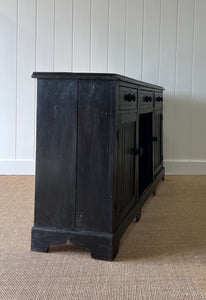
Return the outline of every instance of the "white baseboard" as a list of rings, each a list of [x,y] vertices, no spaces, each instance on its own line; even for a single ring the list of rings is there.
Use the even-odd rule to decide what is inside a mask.
[[[165,160],[164,163],[166,174],[167,175],[206,175],[206,161],[202,160],[203,161],[194,161],[174,160],[176,161],[169,160]],[[34,175],[35,173],[35,161],[33,160],[0,160],[0,175]]]
[[[195,160],[191,161],[181,160],[166,160],[164,161],[165,171],[166,175],[206,175],[206,160]]]
[[[0,160],[0,175],[34,175],[35,173],[35,161],[33,160]]]

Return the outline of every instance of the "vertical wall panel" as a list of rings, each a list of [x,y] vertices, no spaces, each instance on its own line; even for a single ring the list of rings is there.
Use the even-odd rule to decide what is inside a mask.
[[[125,71],[125,75],[135,78],[139,80],[141,79],[142,56],[142,41],[143,19],[143,0],[128,0],[127,3],[126,29],[126,54]]]
[[[15,145],[16,109],[16,50],[17,38],[16,34],[17,22],[17,0],[1,0],[0,5],[0,159],[15,159]]]
[[[172,173],[179,172],[196,172],[200,169],[201,175],[206,168],[206,91],[205,87],[206,69],[206,40],[205,35],[206,21],[205,17],[206,5],[206,0],[53,0],[0,0],[0,156],[0,174],[6,174],[32,172],[35,146],[35,119],[36,81],[30,78],[32,71],[45,71],[110,72],[123,74],[139,79],[164,86],[164,158]]]
[[[71,71],[72,63],[72,28],[73,24],[72,23],[72,11],[73,7],[72,0],[55,0],[55,27],[54,40],[55,44],[54,53],[54,71],[58,72],[62,72]]]
[[[90,4],[91,0],[74,0],[73,31],[73,71],[80,72],[86,72],[90,71],[90,61],[91,39],[91,6]]]
[[[108,44],[108,9],[109,1],[107,0],[92,0],[91,25],[91,71],[94,72],[107,72],[107,66],[108,58],[107,54]]]
[[[192,78],[193,47],[193,30],[194,20],[193,16],[194,12],[194,0],[179,0],[178,5],[178,21],[177,44],[176,71],[175,103],[174,133],[174,159],[189,159],[189,148],[190,126],[190,110]]]
[[[191,151],[190,155],[190,159],[197,160],[205,160],[206,158],[206,101],[206,34],[205,30],[206,26],[206,20],[205,16],[206,10],[206,0],[197,0],[196,3],[195,26],[194,41],[194,57],[193,80],[193,91],[192,104],[191,117],[192,121],[191,130],[190,147]]]
[[[54,41],[54,0],[37,0],[37,29],[36,52],[36,70],[39,71],[53,71]]]
[[[118,73],[124,75],[125,71],[125,49],[126,21],[125,23],[126,15],[125,16],[126,8],[126,0],[110,0],[109,3],[109,29],[108,62],[108,71],[112,73]]]
[[[34,151],[34,86],[35,82],[31,77],[32,72],[35,70],[35,29],[36,5],[35,0],[18,0],[18,36],[17,59],[17,112],[16,135],[16,159],[33,159]]]
[[[164,97],[164,103],[163,107],[164,111],[164,123],[163,138],[164,146],[163,144],[164,154],[164,160],[171,160],[173,157],[173,148],[174,138],[173,140],[174,132],[174,93],[175,87],[176,65],[176,50],[177,28],[177,0],[165,0],[162,1],[161,14],[161,30],[160,35],[161,39],[160,48],[160,54],[159,77],[159,83],[165,88]]]
[[[143,69],[142,80],[157,84],[159,76],[159,53],[160,39],[159,41],[160,35],[160,11],[161,9],[160,4],[160,0],[144,0],[144,15],[143,50]]]

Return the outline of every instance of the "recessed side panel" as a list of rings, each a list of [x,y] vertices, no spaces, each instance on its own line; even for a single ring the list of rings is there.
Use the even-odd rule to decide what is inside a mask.
[[[36,181],[35,220],[35,226],[45,226],[61,228],[73,228],[74,224],[75,204],[76,165],[76,146],[77,124],[77,82],[69,80],[47,79],[38,79],[38,86],[37,123]]]
[[[112,162],[110,160],[113,155],[111,144],[113,139],[110,137],[114,135],[114,130],[110,128],[112,121],[112,110],[111,106],[115,104],[115,99],[112,98],[113,92],[111,81],[85,80],[81,80],[79,84],[78,113],[78,150],[77,173],[77,190],[76,213],[76,228],[84,230],[100,232],[110,232],[112,227],[112,197],[111,184],[112,176],[110,176]]]

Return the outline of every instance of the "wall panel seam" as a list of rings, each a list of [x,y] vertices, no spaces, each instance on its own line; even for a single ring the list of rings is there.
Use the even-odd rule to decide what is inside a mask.
[[[35,71],[38,71],[36,70],[36,66],[37,56],[36,58],[37,54],[37,1],[39,0],[35,0],[35,44],[34,55],[35,55],[34,59],[35,67]]]
[[[196,12],[196,0],[194,0],[193,13],[193,33],[192,52],[192,58],[191,75],[191,88],[190,105],[190,121],[189,126],[190,124],[189,133],[190,131],[189,140],[189,159],[191,159],[191,147],[192,149],[191,141],[192,135],[191,137],[192,127],[192,106],[193,98],[194,78],[194,59],[195,53],[194,49],[195,43],[195,30]]]
[[[72,0],[72,35],[71,40],[72,38],[71,45],[71,72],[73,72],[73,61],[74,45],[74,0]]]
[[[19,15],[18,11],[19,7],[19,0],[16,0],[16,94],[15,111],[15,159],[17,159],[17,126],[18,108],[18,75],[18,54],[19,40],[18,42],[19,34],[19,19],[18,21]]]
[[[107,74],[109,70],[109,45],[110,47],[109,40],[110,26],[110,13],[109,0],[108,1],[108,17],[107,32]]]
[[[92,0],[90,0],[90,19],[89,17],[90,21],[90,26],[89,24],[90,28],[90,47],[89,54],[90,52],[89,59],[89,70],[91,73],[91,69],[92,55]]]
[[[143,16],[142,23],[142,42],[141,57],[141,81],[143,77],[143,69],[144,65],[143,67],[144,52],[144,29],[145,13],[145,0],[143,0],[143,11],[142,18]]]
[[[124,39],[125,37],[124,50],[124,76],[126,73],[126,69],[127,53],[127,28],[128,12],[128,0],[125,0],[125,34]]]
[[[162,0],[160,0],[160,10],[159,25],[159,50],[158,65],[158,84],[160,84],[160,67],[161,51],[161,35],[162,19]]]
[[[175,73],[174,84],[174,90],[173,107],[173,144],[172,151],[171,155],[174,160],[174,154],[175,142],[175,111],[176,93],[176,89],[177,81],[176,83],[177,75],[177,60],[178,42],[178,36],[179,18],[179,0],[177,0],[177,8],[176,25],[176,40],[175,57],[175,70],[174,75]]]
[[[54,0],[53,6],[54,10],[53,15],[54,20],[53,23],[53,73],[55,69],[55,47],[56,31],[56,27],[55,29],[56,21],[55,15],[56,13],[56,4],[55,6],[56,0]]]
[[[34,85],[34,136],[33,153],[33,157],[35,161],[36,140],[36,104],[37,88],[37,80],[35,80]],[[36,60],[37,52],[37,1],[39,0],[35,0],[35,31],[35,46],[34,57],[35,55],[34,62],[34,66],[36,72],[36,64],[37,58]]]

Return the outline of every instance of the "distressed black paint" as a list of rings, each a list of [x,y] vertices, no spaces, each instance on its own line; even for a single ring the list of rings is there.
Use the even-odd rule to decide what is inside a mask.
[[[93,258],[112,260],[118,252],[119,240],[132,219],[140,220],[141,208],[151,193],[155,193],[158,182],[164,177],[164,169],[162,163],[162,93],[163,88],[115,74],[51,73],[34,73],[33,77],[38,79],[36,172],[35,203],[35,223],[32,229],[32,250],[47,252],[50,246],[56,244],[64,244],[69,240],[70,244],[89,249]]]

